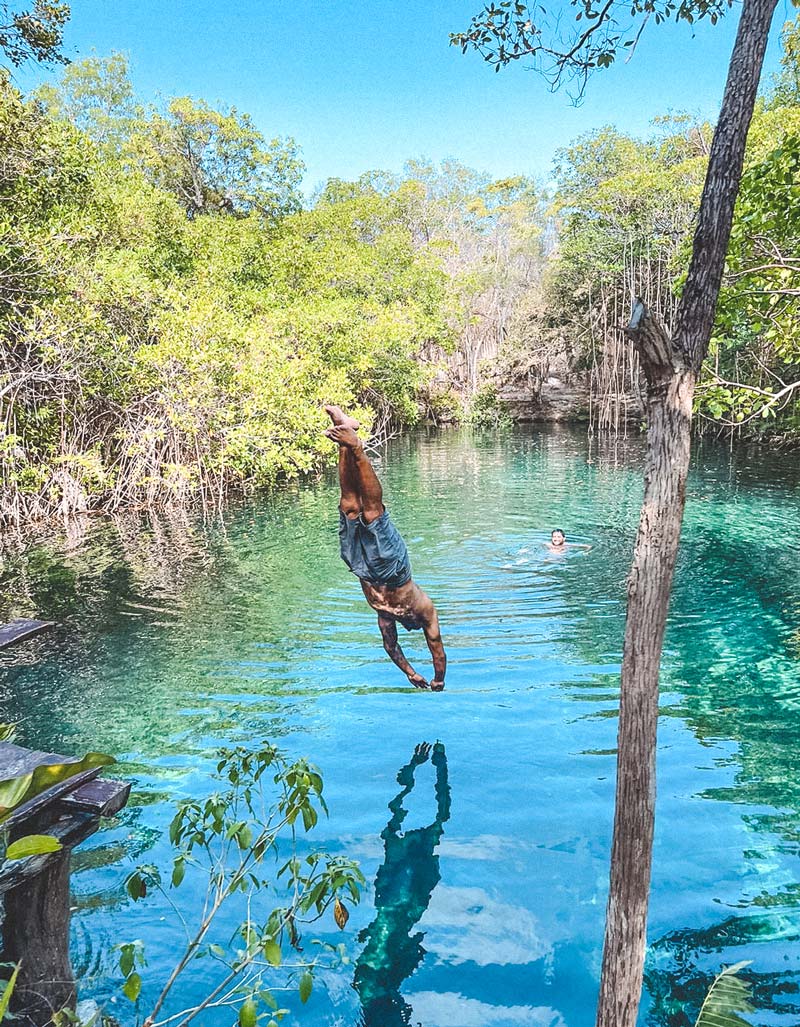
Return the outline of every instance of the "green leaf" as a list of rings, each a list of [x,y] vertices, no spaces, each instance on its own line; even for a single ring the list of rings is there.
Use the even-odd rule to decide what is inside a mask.
[[[51,835],[34,835],[23,836],[9,845],[6,851],[6,860],[18,860],[32,856],[55,852],[62,849],[61,843]]]
[[[302,975],[299,982],[299,995],[302,1003],[305,1004],[310,996],[313,988],[313,977],[310,971],[306,970]]]
[[[272,966],[279,966],[282,960],[282,954],[280,946],[274,939],[269,938],[264,941],[262,947],[265,957]]]
[[[0,781],[0,823],[11,815],[14,809],[55,785],[88,769],[110,765],[116,762],[113,757],[105,754],[92,752],[87,754],[80,760],[51,764],[44,764],[21,776]]]
[[[130,1001],[135,1003],[140,995],[142,983],[140,975],[136,972],[132,972],[127,978],[123,986],[123,992]]]
[[[0,820],[8,816],[23,800],[33,780],[33,772],[0,782]]]
[[[126,882],[126,889],[130,897],[135,901],[145,897],[147,893],[147,886],[140,872],[135,870],[128,878]]]
[[[185,859],[179,856],[175,858],[171,881],[173,887],[178,887],[183,881],[185,874]]]
[[[259,992],[259,996],[262,1002],[264,1002],[268,1007],[274,1011],[278,1009],[278,1003],[273,994],[267,990],[263,990]]]
[[[121,952],[119,960],[119,968],[124,977],[128,977],[132,971],[134,966],[134,946],[130,944],[121,945]]]
[[[257,1019],[257,1005],[252,997],[246,1000],[240,1008],[238,1016],[238,1021],[239,1027],[256,1027]]]
[[[0,997],[0,1022],[4,1019],[6,1015],[20,969],[19,963],[15,968]]]
[[[743,961],[723,969],[713,982],[706,996],[694,1027],[751,1027],[737,1014],[754,1012],[754,1008],[750,1002],[750,986],[735,975],[744,967],[749,965],[749,961]]]

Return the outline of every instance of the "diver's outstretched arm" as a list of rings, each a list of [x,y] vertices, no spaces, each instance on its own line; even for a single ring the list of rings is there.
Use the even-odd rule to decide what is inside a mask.
[[[410,761],[398,772],[397,780],[403,787],[396,797],[389,803],[389,808],[393,815],[381,836],[396,833],[407,815],[407,811],[403,807],[403,801],[413,788],[415,783],[414,774],[416,767],[427,761],[431,751],[430,743],[422,742],[417,745]]]

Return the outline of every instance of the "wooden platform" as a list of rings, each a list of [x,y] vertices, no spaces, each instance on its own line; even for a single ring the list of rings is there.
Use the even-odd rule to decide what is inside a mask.
[[[54,626],[54,622],[31,619],[17,619],[0,627],[0,649],[38,634]]]
[[[87,838],[98,829],[100,817],[114,815],[126,805],[130,791],[130,783],[99,778],[103,767],[89,767],[41,792],[16,808],[2,824],[12,838],[29,833],[48,833],[57,838],[65,848],[70,848]],[[7,742],[0,742],[0,781],[19,777],[43,765],[70,763],[70,758],[58,754],[32,750]],[[56,859],[57,854],[46,854],[0,864],[0,896],[37,875]]]
[[[30,834],[48,834],[60,841],[61,850],[10,861],[0,859],[0,901],[4,907],[1,959],[21,966],[12,1001],[20,1027],[43,1027],[60,1008],[74,1008],[76,992],[69,954],[70,887],[69,880],[71,849],[97,831],[101,817],[114,815],[126,804],[130,791],[130,783],[99,778],[103,766],[87,766],[85,762],[58,754],[27,749],[9,742],[0,742],[0,780],[16,779],[37,771],[32,781],[44,786],[60,775],[37,768],[78,763],[72,776],[54,783],[15,808],[2,824],[11,841]]]
[[[96,781],[104,767],[96,766],[84,769],[42,791],[16,808],[3,823],[4,827],[15,831],[31,819],[55,810],[54,803],[61,799],[61,805],[74,811],[91,812],[97,817],[110,815],[123,807],[131,786],[120,782],[106,781]],[[66,764],[73,762],[71,758],[58,754],[32,750],[7,742],[0,742],[0,781],[20,777],[42,766]],[[107,808],[109,797],[107,793],[108,787],[125,790],[125,798],[113,812]],[[0,882],[4,872],[0,868]]]

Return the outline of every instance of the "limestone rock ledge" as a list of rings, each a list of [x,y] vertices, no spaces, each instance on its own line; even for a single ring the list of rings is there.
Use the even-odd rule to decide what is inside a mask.
[[[498,390],[498,398],[506,405],[513,420],[521,423],[538,421],[551,422],[587,422],[589,418],[590,395],[587,380],[581,377],[571,376],[563,378],[551,376],[542,382],[540,389],[512,383],[501,386]]]

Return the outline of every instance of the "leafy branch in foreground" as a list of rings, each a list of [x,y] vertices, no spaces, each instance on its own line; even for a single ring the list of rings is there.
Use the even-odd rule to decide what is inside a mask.
[[[732,0],[590,0],[570,0],[569,5],[557,5],[549,11],[543,4],[529,4],[514,0],[488,3],[474,16],[467,31],[450,34],[450,41],[465,53],[472,48],[497,70],[513,61],[526,57],[547,79],[553,88],[558,88],[565,78],[578,81],[578,97],[582,96],[590,73],[595,69],[610,67],[620,52],[631,54],[651,17],[657,25],[669,19],[691,23],[707,18],[714,24],[732,5]],[[569,7],[575,14],[570,17]]]
[[[0,862],[18,860],[59,851],[62,847],[58,839],[48,834],[29,834],[10,840],[7,822],[20,807],[50,788],[90,768],[107,766],[115,762],[114,758],[105,754],[92,752],[77,760],[70,760],[60,763],[41,764],[30,771],[0,781]],[[13,742],[16,736],[15,724],[0,723],[0,742]]]
[[[31,59],[43,63],[68,63],[61,51],[64,27],[70,16],[70,5],[56,0],[34,0],[28,9],[12,10],[7,2],[0,3],[0,47],[6,59],[14,66],[19,66]]]
[[[127,892],[134,901],[156,889],[174,909],[185,939],[173,970],[153,988],[144,1022],[147,1027],[188,1024],[206,1009],[224,1007],[237,1009],[239,1027],[253,1027],[261,1016],[269,1016],[268,1027],[287,1014],[274,995],[297,987],[302,1003],[311,995],[316,970],[348,962],[344,947],[314,941],[320,950],[313,960],[302,957],[302,930],[332,909],[334,922],[342,930],[349,919],[345,901],[358,903],[364,879],[355,862],[317,850],[301,856],[296,832],[300,823],[306,833],[316,826],[320,810],[327,813],[320,771],[304,758],[290,763],[282,752],[266,742],[259,749],[229,748],[220,751],[216,772],[224,788],[203,800],[181,801],[169,829],[170,840],[176,850],[168,884],[154,865],[139,866],[127,879]],[[168,1008],[168,999],[189,965],[198,958],[208,958],[207,989],[204,999],[187,1008]],[[134,1003],[142,1002],[144,950],[139,941],[119,945],[119,967],[125,979],[122,992]],[[232,937],[220,935],[219,913],[239,901],[244,915]],[[188,879],[193,885],[185,903],[179,903],[172,895]],[[279,903],[267,913],[262,912],[267,892],[276,893]],[[204,877],[205,891],[202,903],[196,900]]]
[[[750,1027],[750,1025],[737,1014],[753,1012],[754,1008],[750,1002],[751,993],[749,985],[737,976],[739,970],[750,964],[748,960],[724,968],[715,978],[705,998],[694,1027]]]
[[[0,1021],[4,1020],[8,1014],[10,1002],[12,997],[20,970],[20,965],[15,966],[9,980],[1,983],[2,991],[0,994]]]

